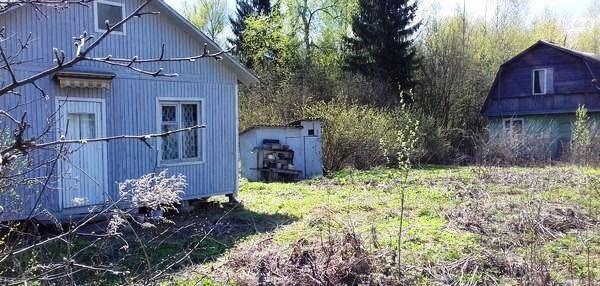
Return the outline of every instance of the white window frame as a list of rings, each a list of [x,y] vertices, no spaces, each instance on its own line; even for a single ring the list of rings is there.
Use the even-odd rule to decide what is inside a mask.
[[[177,133],[178,139],[178,151],[179,159],[169,160],[162,160],[162,138],[157,138],[158,161],[158,165],[162,167],[175,166],[183,166],[200,164],[204,164],[206,161],[207,150],[206,149],[206,128],[200,128],[197,133],[201,140],[198,140],[198,146],[199,158],[183,158],[183,132]],[[159,97],[156,102],[157,126],[157,132],[162,134],[162,106],[176,106],[177,118],[177,129],[183,128],[181,106],[187,104],[193,104],[197,105],[197,112],[199,112],[198,124],[200,125],[205,124],[205,100],[202,98],[183,98],[163,97]]]
[[[504,133],[505,134],[509,134],[513,135],[515,134],[513,130],[513,122],[520,121],[521,121],[521,133],[522,135],[525,131],[525,120],[522,118],[507,118],[502,120],[502,126]],[[506,123],[509,122],[509,126],[510,127],[506,128]]]
[[[532,94],[535,95],[546,95],[548,92],[547,88],[548,84],[548,74],[549,68],[542,68],[540,69],[534,69],[532,72]],[[535,91],[535,83],[536,85],[535,78],[535,73],[537,72],[543,72],[543,79],[541,87],[542,91],[543,92],[537,93]]]
[[[123,20],[126,16],[125,7],[124,3],[110,1],[102,0],[97,0],[93,2],[94,4],[94,27],[96,32],[103,33],[107,31],[106,29],[99,27],[98,26],[98,4],[103,4],[117,6],[121,7],[122,14],[122,18]],[[111,34],[120,35],[126,35],[126,28],[127,24],[125,22],[122,26],[122,31],[118,31],[114,30]]]

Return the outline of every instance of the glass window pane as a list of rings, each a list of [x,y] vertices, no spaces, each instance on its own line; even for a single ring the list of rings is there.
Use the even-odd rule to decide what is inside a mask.
[[[88,139],[92,139],[96,138],[96,126],[95,114],[88,114],[72,113],[68,113],[67,118],[68,130],[66,135],[67,139],[75,140]]]
[[[178,138],[177,134],[172,134],[162,138],[162,142],[161,146],[162,150],[162,160],[174,160],[179,159],[179,147]],[[177,129],[177,125],[162,124],[161,133],[172,131]]]
[[[96,123],[95,116],[94,114],[81,114],[79,115],[80,119],[80,127],[81,139],[92,139],[96,138],[96,131],[95,127]]]
[[[183,149],[184,154],[184,158],[197,158],[198,156],[198,130],[196,129],[197,130],[188,131],[183,134],[183,143],[184,151]]]
[[[184,104],[183,106],[182,104],[183,114],[183,127],[189,127],[194,126],[198,124],[198,116],[197,109],[198,109],[196,104]]]
[[[186,131],[183,135],[183,158],[198,158],[198,134],[200,130],[196,129],[191,131]],[[183,123],[183,127],[190,127],[198,125],[198,120],[199,116],[198,111],[198,105],[194,104],[183,104],[182,107]]]
[[[103,3],[97,3],[97,14],[98,28],[102,30],[106,30],[106,23],[107,19],[111,26],[123,20],[123,7],[118,5],[114,5]],[[119,32],[123,32],[123,25],[114,30]]]
[[[537,93],[541,93],[541,88],[540,75],[540,71],[534,71],[534,93],[539,94]]]
[[[162,106],[162,121],[165,122],[175,122],[177,121],[176,110],[176,106]]]
[[[79,140],[81,139],[80,126],[80,121],[79,123],[80,117],[75,113],[69,113],[67,116],[66,130],[67,130],[65,135],[66,139],[73,140]]]

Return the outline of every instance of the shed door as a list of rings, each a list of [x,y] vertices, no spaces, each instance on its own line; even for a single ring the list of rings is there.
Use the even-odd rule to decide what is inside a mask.
[[[68,146],[70,153],[60,161],[61,180],[60,180],[62,208],[84,207],[104,204],[107,200],[106,190],[107,174],[105,157],[107,150],[106,141],[81,145],[76,144]],[[104,116],[101,102],[76,101],[59,101],[60,134],[68,140],[78,140],[91,139],[105,136],[104,127]]]
[[[290,147],[290,149],[294,151],[294,157],[293,161],[294,169],[302,172],[302,177],[305,177],[304,155],[304,151],[302,137],[288,137],[286,138],[286,142]]]
[[[321,146],[321,137],[310,137],[304,137],[304,159],[305,171],[304,173],[306,178],[318,177],[323,175],[322,149]]]

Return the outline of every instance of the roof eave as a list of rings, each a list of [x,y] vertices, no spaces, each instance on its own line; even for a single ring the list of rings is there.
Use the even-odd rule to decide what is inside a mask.
[[[576,109],[558,109],[556,110],[551,110],[529,111],[516,111],[512,113],[504,112],[487,112],[481,113],[482,116],[489,117],[500,117],[523,116],[546,115],[572,114],[576,114]],[[589,108],[587,112],[593,113],[600,112],[600,108]]]
[[[215,51],[221,50],[218,44],[217,44],[203,33],[200,31],[191,23],[162,0],[156,0],[155,2],[159,4],[158,7],[160,12],[172,18],[180,23],[182,27],[186,29],[188,32],[197,37],[203,42],[207,44],[209,49]],[[229,54],[224,54],[222,61],[229,65],[237,76],[240,82],[247,86],[255,85],[260,82],[258,77],[240,63],[234,57]]]

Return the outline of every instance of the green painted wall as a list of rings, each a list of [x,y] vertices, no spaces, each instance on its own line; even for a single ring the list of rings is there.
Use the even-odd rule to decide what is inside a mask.
[[[543,139],[551,145],[550,148],[557,156],[560,151],[562,141],[564,143],[570,141],[572,126],[575,120],[575,114],[551,114],[547,115],[538,115],[516,116],[511,118],[516,119],[523,119],[523,126],[524,134],[533,138]],[[503,126],[505,119],[510,119],[511,117],[493,117],[488,119],[488,130],[491,140],[501,140],[501,138],[506,137]],[[590,123],[597,128],[600,127],[600,113],[588,113]]]

